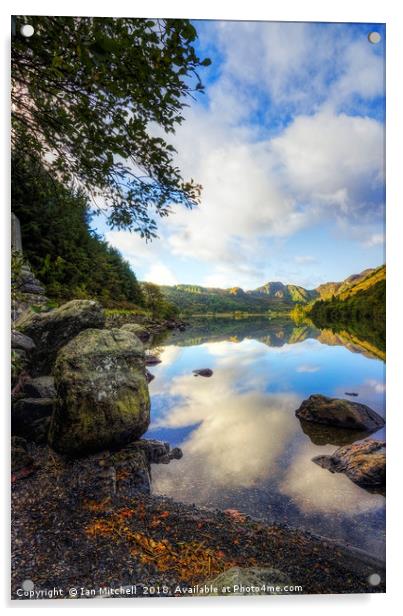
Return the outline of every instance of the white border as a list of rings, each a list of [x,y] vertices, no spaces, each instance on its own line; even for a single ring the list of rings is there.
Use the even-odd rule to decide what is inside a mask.
[[[402,287],[403,256],[401,248],[403,241],[401,177],[403,173],[402,73],[403,53],[403,25],[401,3],[397,0],[334,0],[328,3],[321,0],[282,0],[278,3],[255,0],[237,4],[216,0],[204,0],[198,3],[181,0],[144,0],[130,1],[116,0],[109,4],[86,0],[54,1],[47,0],[15,1],[4,0],[1,19],[3,60],[0,66],[3,74],[1,95],[3,140],[1,146],[2,160],[0,185],[3,193],[0,224],[2,261],[1,280],[3,318],[1,331],[3,414],[8,416],[9,335],[8,331],[9,311],[8,305],[9,187],[9,70],[10,14],[91,15],[185,17],[195,19],[251,19],[277,21],[322,21],[387,23],[387,197],[388,343],[387,399],[388,481],[387,520],[388,589],[386,595],[321,595],[297,597],[242,598],[161,600],[157,601],[123,600],[87,602],[75,601],[73,605],[64,601],[18,602],[9,603],[9,469],[8,454],[9,448],[8,423],[3,423],[3,430],[2,497],[2,555],[4,559],[2,568],[1,599],[6,608],[22,612],[26,609],[74,609],[75,613],[87,613],[96,609],[111,611],[117,609],[144,611],[157,608],[168,613],[186,610],[198,611],[205,610],[239,612],[252,609],[262,613],[273,609],[286,613],[310,614],[317,609],[328,614],[339,613],[344,609],[376,614],[384,605],[389,609],[400,604],[399,589],[402,568],[400,560],[400,519],[402,515],[398,499],[402,484],[399,468],[399,453],[402,448],[399,427],[403,413],[399,385],[402,380],[401,331],[400,322],[403,302],[399,294]]]

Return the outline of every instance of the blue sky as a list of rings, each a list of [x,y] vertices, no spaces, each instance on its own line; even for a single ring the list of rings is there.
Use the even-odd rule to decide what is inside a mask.
[[[198,33],[197,50],[202,57],[209,56],[213,64],[200,73],[207,90],[185,112],[186,120],[169,139],[177,149],[177,163],[186,178],[193,178],[203,185],[202,203],[197,210],[189,211],[179,207],[159,224],[159,239],[149,243],[130,233],[108,229],[102,216],[95,219],[95,225],[130,263],[138,278],[161,284],[191,283],[209,286],[254,288],[271,279],[311,287],[325,281],[342,279],[351,274],[384,263],[384,122],[385,108],[384,73],[385,29],[381,24],[328,24],[210,21],[195,21]],[[368,33],[378,31],[383,38],[377,46],[368,42]]]

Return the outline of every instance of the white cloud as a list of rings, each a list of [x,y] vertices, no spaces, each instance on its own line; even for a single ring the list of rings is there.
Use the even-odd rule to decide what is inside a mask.
[[[167,266],[162,263],[153,263],[149,270],[145,273],[145,280],[152,282],[159,285],[175,285],[179,282],[176,277],[172,271]]]
[[[349,29],[337,24],[326,27],[310,24],[295,24],[232,22],[218,22],[200,26],[200,39],[214,37],[222,60],[218,77],[207,89],[207,105],[193,104],[186,112],[186,119],[171,139],[178,152],[177,163],[185,178],[194,178],[203,185],[202,205],[194,211],[176,208],[175,213],[159,224],[162,239],[146,246],[142,240],[116,232],[107,233],[107,239],[121,250],[135,268],[151,257],[157,262],[149,271],[156,280],[176,280],[179,274],[163,271],[167,255],[195,259],[210,266],[211,271],[202,282],[206,286],[239,286],[251,288],[260,284],[270,270],[270,259],[278,257],[278,238],[287,238],[300,230],[323,221],[334,221],[354,240],[370,246],[380,242],[375,226],[382,216],[384,171],[383,164],[384,128],[382,123],[368,117],[352,116],[342,112],[356,96],[368,100],[383,93],[383,62],[364,35],[362,40],[354,39]],[[272,123],[288,114],[294,117],[285,129],[278,125],[273,132]],[[295,258],[296,263],[309,264],[309,256]],[[257,113],[260,121],[251,122],[251,117]]]
[[[311,204],[322,209],[327,209],[329,214],[348,217],[351,224],[357,216],[369,219],[374,216],[374,211],[379,215],[381,193],[384,177],[383,152],[384,144],[384,131],[382,125],[375,120],[368,118],[353,117],[342,114],[338,115],[325,111],[312,116],[299,117],[277,138],[273,140],[272,147],[278,162],[279,172],[284,176],[284,180],[295,197],[295,201]]]
[[[366,247],[371,247],[383,244],[385,241],[385,235],[382,233],[372,233],[369,237],[368,239],[367,239],[363,242]]]

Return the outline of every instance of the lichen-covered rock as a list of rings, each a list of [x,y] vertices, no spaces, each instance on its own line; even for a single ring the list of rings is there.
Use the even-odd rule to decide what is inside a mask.
[[[49,374],[59,349],[83,330],[90,328],[102,328],[105,321],[103,310],[99,303],[91,300],[73,300],[53,310],[43,313],[25,312],[15,323],[15,328],[32,339],[36,346],[31,355],[32,372],[36,375]]]
[[[244,567],[233,567],[220,574],[212,580],[206,581],[197,595],[204,595],[203,586],[209,588],[208,595],[246,595],[250,596],[257,595],[270,595],[287,594],[283,587],[291,584],[289,578],[282,572],[276,569],[272,568]]]
[[[300,419],[326,425],[353,430],[358,430],[372,432],[382,427],[385,423],[384,419],[374,411],[365,405],[347,400],[331,398],[318,394],[314,394],[302,402],[301,406],[295,412],[296,416]]]
[[[148,388],[145,374],[143,345],[133,333],[117,329],[103,330],[89,329],[82,332],[61,349],[56,360],[54,372],[57,395],[57,404],[52,418],[49,442],[52,447],[59,451],[73,456],[80,455],[112,447],[121,447],[132,440],[140,437],[147,430],[150,419],[150,404]]]
[[[144,325],[143,325],[136,323],[127,323],[122,326],[121,329],[125,331],[130,331],[130,332],[135,334],[142,342],[145,342],[149,340],[151,336],[151,334]]]
[[[331,455],[316,456],[313,461],[317,464],[333,473],[344,473],[355,483],[363,487],[384,487],[386,474],[386,442],[372,439],[368,439],[361,442],[339,448]]]

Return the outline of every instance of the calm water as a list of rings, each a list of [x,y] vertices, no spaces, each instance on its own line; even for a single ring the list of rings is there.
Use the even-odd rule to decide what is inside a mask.
[[[360,547],[380,557],[384,558],[384,497],[358,487],[342,474],[333,474],[310,461],[315,455],[333,453],[337,446],[364,438],[358,433],[314,427],[303,429],[294,413],[302,401],[314,392],[334,397],[347,397],[344,392],[358,392],[358,397],[349,399],[367,404],[383,416],[385,407],[384,364],[373,349],[364,351],[357,343],[314,328],[295,327],[292,323],[276,324],[264,319],[216,320],[196,323],[185,332],[171,334],[159,347],[161,364],[150,369],[157,376],[150,386],[152,401],[152,422],[147,436],[167,441],[183,450],[183,458],[168,465],[153,465],[153,493],[167,495],[177,500],[221,509],[234,508],[260,519],[283,522]],[[215,372],[211,378],[194,377],[191,370],[209,367]],[[384,430],[371,435],[376,438],[384,438]]]

